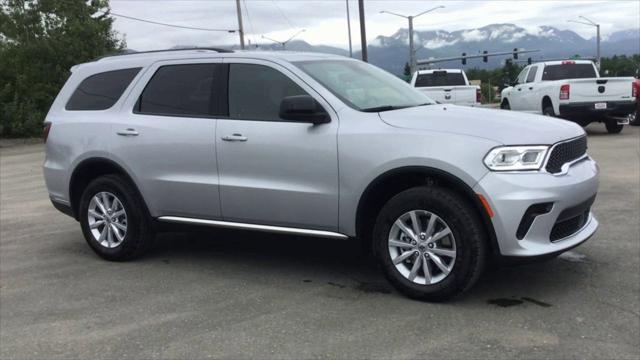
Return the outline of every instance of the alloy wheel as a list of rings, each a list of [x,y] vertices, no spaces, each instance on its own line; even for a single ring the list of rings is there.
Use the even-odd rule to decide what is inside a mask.
[[[99,192],[91,199],[88,209],[88,225],[94,240],[98,242],[101,246],[108,248],[114,248],[122,244],[127,232],[127,215],[121,201],[113,194],[109,192]]]
[[[453,234],[447,223],[435,214],[425,210],[414,210],[401,215],[392,225],[388,238],[388,248],[391,259],[396,268],[405,278],[414,283],[424,285],[432,285],[444,280],[451,272],[454,266],[457,252]]]

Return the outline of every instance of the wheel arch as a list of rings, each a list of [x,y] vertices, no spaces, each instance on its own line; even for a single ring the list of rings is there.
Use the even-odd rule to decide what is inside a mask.
[[[114,161],[110,159],[102,157],[91,157],[83,160],[75,166],[69,181],[69,199],[73,217],[77,220],[79,219],[79,207],[82,194],[87,185],[93,180],[101,176],[109,174],[116,174],[122,176],[134,189],[141,197],[146,207],[146,203],[136,183],[126,170]]]
[[[377,177],[367,185],[359,200],[356,212],[356,237],[369,242],[371,238],[373,226],[382,207],[387,201],[400,192],[416,186],[426,185],[431,186],[442,186],[450,189],[461,195],[474,209],[478,213],[489,240],[489,247],[492,252],[499,252],[495,231],[491,220],[482,203],[472,188],[462,180],[449,172],[435,168],[423,166],[406,166],[389,170]]]
[[[544,109],[545,109],[547,105],[552,107],[554,109],[554,113],[556,112],[553,102],[550,97],[549,95],[546,95],[542,97],[541,103],[542,109],[541,107],[541,112],[544,113]]]

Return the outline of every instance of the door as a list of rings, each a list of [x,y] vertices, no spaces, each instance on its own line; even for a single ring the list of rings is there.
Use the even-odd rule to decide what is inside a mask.
[[[123,165],[136,182],[153,216],[164,216],[168,215],[203,218],[220,218],[220,208],[217,167],[215,149],[215,135],[217,104],[212,100],[221,87],[222,60],[200,60],[196,62],[160,62],[149,68],[128,97],[122,117],[112,119],[112,156],[118,163]]]
[[[527,74],[529,70],[529,67],[522,70],[518,77],[509,97],[509,101],[511,109],[521,111],[526,110],[526,103],[525,99],[526,95],[526,85],[525,83]]]
[[[308,86],[286,69],[268,62],[229,59],[228,86],[228,118],[218,120],[216,141],[220,179],[220,189],[223,219],[229,221],[336,231],[338,223],[338,205],[337,118],[326,102]],[[312,95],[331,116],[331,122],[317,125],[309,123],[282,120],[279,116],[280,103],[285,96]]]

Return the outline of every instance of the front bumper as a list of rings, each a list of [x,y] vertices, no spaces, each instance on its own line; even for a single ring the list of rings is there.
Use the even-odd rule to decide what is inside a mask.
[[[587,157],[582,161],[573,164],[565,175],[555,175],[544,172],[518,173],[510,173],[490,172],[474,187],[474,191],[485,196],[494,213],[492,220],[500,253],[504,256],[529,257],[557,253],[574,247],[585,241],[594,234],[598,226],[598,222],[592,213],[586,207],[585,221],[573,232],[563,238],[552,241],[552,230],[556,224],[563,220],[558,218],[577,206],[587,203],[596,195],[598,186],[598,167],[592,159]],[[552,203],[548,212],[535,216],[525,234],[516,235],[527,210],[533,204]]]
[[[560,112],[559,117],[571,120],[602,120],[607,117],[626,117],[636,109],[636,100],[631,101],[622,101],[586,102],[578,103],[560,104],[559,108]],[[596,109],[596,103],[606,103],[606,109]]]

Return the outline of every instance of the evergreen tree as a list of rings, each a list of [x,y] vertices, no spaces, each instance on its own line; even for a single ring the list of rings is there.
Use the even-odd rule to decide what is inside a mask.
[[[113,19],[108,16],[109,5],[107,0],[84,1],[80,0],[1,0],[0,5],[0,136],[31,136],[41,133],[43,119],[56,95],[68,77],[71,66],[88,61],[102,55],[123,49],[125,45],[124,41],[119,40],[112,28]]]

